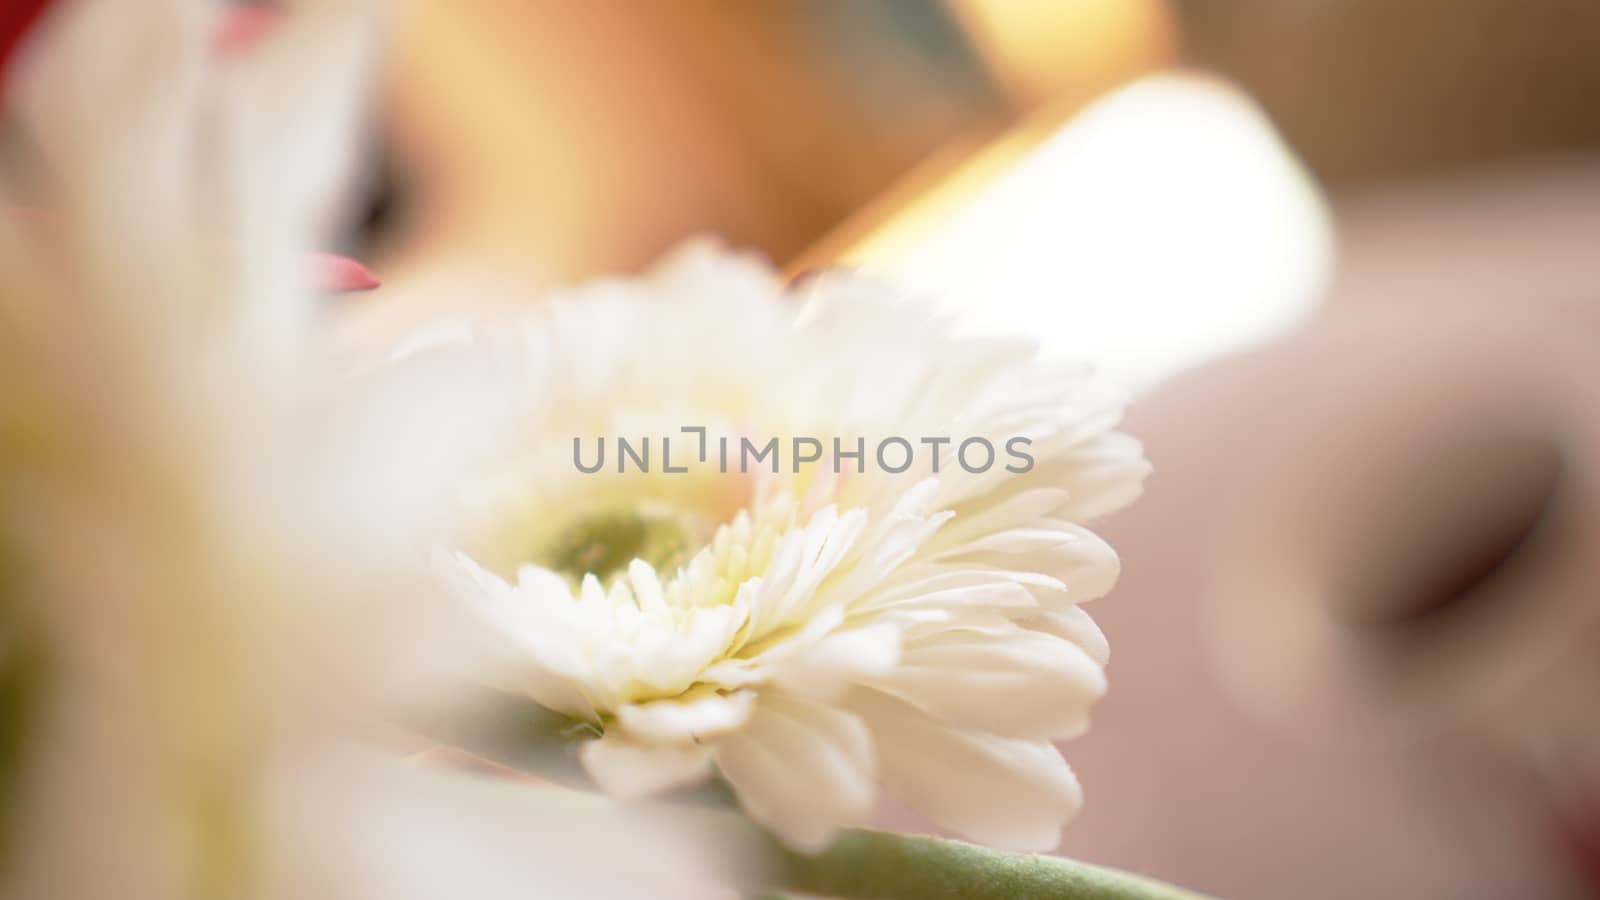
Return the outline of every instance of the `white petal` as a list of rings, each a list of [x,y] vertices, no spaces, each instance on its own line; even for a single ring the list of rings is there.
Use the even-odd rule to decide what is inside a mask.
[[[780,631],[767,635],[762,639],[743,646],[740,657],[729,662],[746,666],[760,666],[777,660],[791,657],[809,648],[841,625],[845,618],[845,612],[840,606],[828,606],[819,610],[797,629]]]
[[[694,744],[668,745],[646,745],[609,733],[604,738],[584,743],[578,754],[586,772],[606,794],[627,799],[642,798],[701,781],[710,773],[713,753],[709,746]]]
[[[898,496],[887,513],[877,516],[870,529],[856,543],[856,549],[841,565],[841,576],[829,585],[829,595],[838,602],[848,603],[876,586],[889,574],[918,552],[954,515],[951,511],[931,511],[929,505],[938,487],[938,478],[926,478]]]
[[[1071,533],[1034,524],[1029,526],[1012,528],[979,536],[973,540],[961,545],[947,549],[938,554],[940,558],[974,552],[987,551],[1004,554],[1020,554],[1044,552],[1069,543],[1075,538]]]
[[[1102,597],[1110,591],[1120,576],[1121,563],[1115,551],[1103,538],[1086,528],[1062,524],[1056,527],[1073,532],[1074,539],[1050,550],[1039,559],[1038,568],[1062,581],[1063,591],[1052,601],[1040,595],[1046,606],[1054,608],[1066,603],[1075,604]]]
[[[1101,435],[1073,450],[1067,458],[1043,463],[1026,477],[1046,479],[1068,486],[1071,492],[1071,500],[1056,511],[1057,515],[1076,521],[1091,521],[1127,506],[1142,493],[1144,481],[1152,467],[1144,457],[1141,442],[1129,435],[1113,432]]]
[[[1106,666],[1110,657],[1110,645],[1098,625],[1088,613],[1076,605],[1069,605],[1058,609],[1043,612],[1022,622],[1022,626],[1067,639],[1078,645],[1099,665]]]
[[[760,590],[751,592],[751,615],[750,638],[758,640],[773,630],[801,619],[810,619],[818,600],[817,588],[847,554],[867,523],[863,510],[851,510],[841,515],[831,506],[817,512],[804,527],[789,531],[780,538],[772,561],[761,578]]]
[[[837,828],[860,822],[870,812],[876,796],[872,743],[862,720],[850,713],[806,699],[766,696],[748,726],[718,742],[717,763],[748,815],[797,850],[816,851],[825,846]]]
[[[944,565],[956,566],[963,565],[1001,570],[1020,570],[1048,575],[1060,583],[1033,591],[1044,606],[1053,607],[1084,602],[1103,596],[1113,587],[1120,574],[1120,562],[1113,548],[1101,537],[1083,526],[1060,520],[1042,519],[1025,528],[1017,528],[986,536],[941,551],[939,558]]]
[[[1034,523],[1050,515],[1070,501],[1071,493],[1059,487],[1026,488],[981,508],[958,507],[955,519],[943,528],[927,547],[928,552],[941,552],[992,533]],[[1056,482],[1031,481],[1028,483],[1051,484]]]
[[[741,727],[751,716],[754,694],[746,691],[724,695],[708,693],[689,699],[660,700],[647,703],[624,705],[617,712],[617,724],[631,737],[651,743],[680,743],[713,736]]]
[[[731,625],[739,619],[740,611],[734,607],[725,606],[696,610],[687,628],[675,628],[662,619],[644,630],[632,643],[617,643],[611,648],[614,652],[610,658],[615,671],[627,671],[653,695],[674,695],[688,689],[705,669],[724,654],[729,645]]]
[[[447,588],[455,592],[467,608],[485,625],[484,677],[506,689],[522,693],[549,709],[586,719],[594,717],[592,699],[584,689],[590,680],[588,668],[560,619],[542,615],[546,604],[559,605],[568,599],[564,583],[549,584],[528,573],[515,588],[460,553],[439,565],[439,572]]]
[[[904,648],[900,665],[885,674],[869,679],[867,683],[903,700],[951,726],[1005,736],[1038,739],[1064,739],[1077,736],[1087,729],[1089,708],[1105,693],[1106,683],[1102,668],[1081,648],[1069,640],[1007,624],[998,629],[948,631],[913,640]]]
[[[928,565],[905,569],[904,574],[863,600],[857,610],[865,612],[879,612],[893,609],[964,608],[1024,610],[1037,606],[1038,601],[1025,585],[1058,590],[1061,584],[1048,576],[1025,572],[994,570],[982,568]]]
[[[849,687],[866,679],[892,672],[900,660],[902,628],[888,623],[877,624],[834,632],[791,658],[779,660],[770,667],[772,681],[789,693],[821,700],[835,699]]]
[[[666,603],[661,583],[653,566],[642,560],[636,559],[631,561],[628,567],[628,577],[636,603],[641,610],[647,612],[658,612],[666,609]]]
[[[1077,780],[1054,746],[1045,741],[1030,741],[963,732],[940,723],[899,700],[874,691],[864,691],[851,703],[870,727],[878,753],[880,777],[885,787],[921,815],[974,841],[1010,851],[1047,852],[1059,844],[1061,827],[1081,807],[1082,795]]]
[[[754,661],[746,659],[732,659],[723,661],[707,668],[697,679],[703,684],[730,690],[746,687],[764,682],[768,674]]]

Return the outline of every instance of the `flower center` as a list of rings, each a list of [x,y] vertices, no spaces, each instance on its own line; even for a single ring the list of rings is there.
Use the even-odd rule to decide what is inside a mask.
[[[582,516],[570,522],[549,542],[535,551],[532,559],[534,563],[579,581],[591,573],[604,582],[623,572],[634,559],[642,560],[661,572],[669,572],[688,560],[695,547],[696,530],[687,516],[666,510],[632,509],[600,512]]]

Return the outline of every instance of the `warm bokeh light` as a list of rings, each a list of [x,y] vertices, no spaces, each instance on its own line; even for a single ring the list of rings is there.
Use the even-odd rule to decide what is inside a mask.
[[[1019,116],[1018,103],[997,85],[991,70],[1006,62],[982,56],[952,11],[942,3],[734,4],[703,0],[681,2],[418,0],[399,26],[389,88],[393,158],[413,202],[411,231],[383,266],[389,273],[428,266],[443,257],[471,257],[526,282],[544,284],[639,268],[691,233],[713,232],[786,261],[922,160],[955,139],[998,131]],[[1096,60],[1091,85],[1104,88],[1103,61]]]
[[[1061,356],[1094,360],[1124,383],[1143,384],[1201,359],[1248,344],[1282,329],[1312,308],[1325,288],[1334,256],[1331,224],[1317,191],[1256,107],[1242,94],[1211,78],[1167,73],[1135,83],[1101,99],[1040,141],[1037,124],[1015,132],[967,163],[841,253],[842,258],[933,294],[982,332],[1035,334]]]

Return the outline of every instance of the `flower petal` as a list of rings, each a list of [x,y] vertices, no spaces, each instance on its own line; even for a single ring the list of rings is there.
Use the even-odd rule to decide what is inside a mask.
[[[900,660],[902,628],[888,623],[877,624],[838,631],[822,639],[791,658],[780,659],[772,665],[771,681],[791,694],[826,700],[835,699],[851,686],[869,678],[892,672]]]
[[[779,627],[805,621],[815,616],[818,587],[844,558],[866,525],[867,517],[863,510],[854,509],[841,514],[832,506],[819,510],[804,527],[791,530],[780,539],[770,566],[762,576],[760,590],[752,599],[749,638],[757,641]]]
[[[736,793],[746,814],[795,848],[807,852],[824,848],[837,828],[861,821],[870,812],[876,796],[872,743],[865,725],[855,714],[812,701],[788,697],[765,697],[748,726],[719,742],[716,757],[719,768]]]
[[[856,611],[877,613],[898,609],[934,609],[1029,610],[1037,606],[1037,601],[1028,586],[1044,589],[1061,589],[1062,583],[1048,576],[1029,572],[995,570],[972,566],[924,565],[905,569],[886,584],[863,599]]]
[[[1070,502],[1071,492],[1061,487],[1040,487],[1017,490],[1007,496],[997,496],[981,507],[976,504],[959,508],[954,521],[944,527],[927,545],[926,552],[941,553],[993,533],[1038,522]],[[1026,484],[1037,483],[1055,485],[1071,483],[1057,480],[1030,480]]]
[[[636,742],[612,733],[603,738],[584,743],[578,754],[585,770],[600,788],[610,795],[627,799],[638,799],[700,782],[710,773],[713,753],[709,746],[695,744],[653,745]]]
[[[1077,736],[1087,729],[1089,708],[1105,693],[1106,681],[1101,667],[1079,646],[1062,638],[1007,623],[998,629],[944,631],[908,642],[899,666],[866,682],[897,697],[949,725],[1011,737],[1058,740]]]
[[[1079,522],[1094,520],[1127,506],[1141,495],[1144,481],[1152,467],[1144,457],[1141,441],[1120,431],[1101,435],[1077,448],[1064,458],[1041,463],[1028,477],[1071,486],[1071,501],[1054,511],[1056,515]]]
[[[544,582],[529,573],[514,587],[462,554],[455,554],[437,564],[442,583],[461,597],[465,608],[487,627],[482,669],[486,679],[507,690],[522,693],[548,709],[584,719],[594,719],[594,699],[586,689],[593,681],[586,663],[571,642],[564,639],[563,631],[536,617],[542,603],[553,590],[559,600],[567,597],[564,583]]]
[[[741,727],[750,718],[755,695],[747,690],[724,695],[707,692],[688,699],[661,700],[640,704],[624,705],[617,710],[617,724],[631,737],[654,743],[678,743],[711,737]]]
[[[1072,642],[1083,649],[1095,662],[1102,666],[1108,663],[1110,656],[1110,646],[1099,626],[1086,611],[1074,604],[1057,609],[1043,612],[1020,623],[1025,627],[1063,638]]]
[[[919,814],[974,841],[1010,851],[1047,852],[1058,846],[1061,828],[1082,805],[1082,793],[1075,776],[1052,744],[1046,741],[1027,741],[966,732],[944,725],[896,698],[874,691],[863,691],[850,704],[869,725],[877,749],[883,786]]]

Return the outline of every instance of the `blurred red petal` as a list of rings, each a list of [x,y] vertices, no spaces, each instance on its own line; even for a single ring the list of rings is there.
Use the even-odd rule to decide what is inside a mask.
[[[216,49],[222,54],[233,54],[247,51],[259,43],[275,26],[281,14],[277,7],[260,4],[234,4],[225,14],[216,38]]]
[[[372,272],[360,263],[347,257],[328,253],[312,254],[316,286],[327,292],[341,293],[372,290],[382,283]]]
[[[275,6],[257,3],[232,4],[225,13],[216,38],[216,49],[223,54],[244,52],[255,46],[272,30],[281,14]],[[6,77],[12,58],[22,45],[27,35],[52,0],[0,0],[0,99],[3,99]]]
[[[0,4],[0,99],[3,99],[6,73],[14,53],[20,48],[27,33],[49,4],[50,0],[3,0]]]

